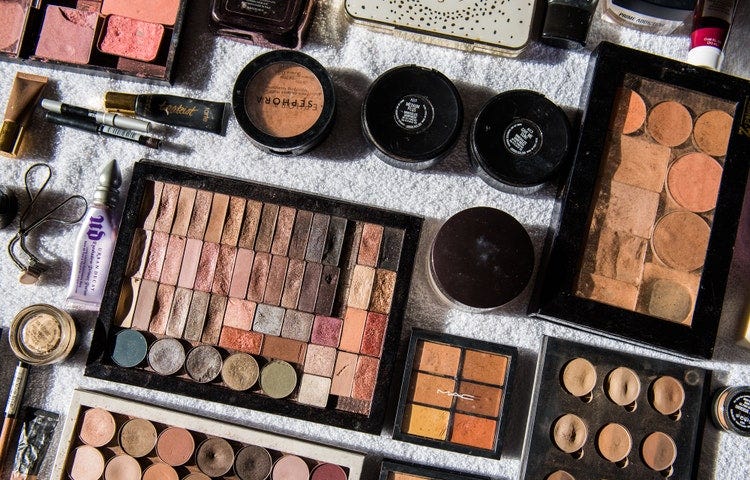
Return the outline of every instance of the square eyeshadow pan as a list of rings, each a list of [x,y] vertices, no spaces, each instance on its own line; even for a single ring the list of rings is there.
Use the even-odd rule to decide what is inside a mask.
[[[514,348],[466,338],[414,329],[410,340],[393,434],[394,439],[480,456],[496,457],[500,454],[502,443],[502,433],[508,406],[508,390],[512,382],[518,350]]]
[[[380,431],[385,405],[421,224],[419,218],[227,178],[141,161],[136,164],[106,293],[97,325],[97,333],[106,337],[105,348],[91,350],[86,375],[154,388],[364,431]],[[116,334],[124,329],[140,330],[149,346],[166,337],[177,339],[186,350],[201,345],[211,345],[225,357],[239,352],[255,356],[261,368],[261,382],[243,391],[231,390],[220,377],[203,384],[191,380],[190,369],[182,368],[172,375],[159,376],[146,360],[133,368],[122,368],[114,361]],[[297,387],[286,398],[274,399],[263,391],[263,366],[274,359],[291,363],[297,375]],[[387,232],[400,239],[401,249],[380,250],[367,231]]]
[[[703,369],[650,358],[646,358],[546,336],[539,359],[524,453],[524,473],[521,479],[546,479],[559,470],[578,480],[593,478],[658,480],[666,478],[677,480],[696,478],[710,385],[710,372]],[[664,445],[677,447],[673,463],[658,471],[650,467],[647,461],[657,464],[663,459],[655,459],[646,445],[658,437],[666,439]],[[604,443],[610,439],[624,438],[619,445]],[[673,450],[662,450],[666,465]],[[566,438],[575,440],[575,446],[564,443]],[[561,435],[562,440],[555,440],[555,430]],[[611,434],[618,429],[623,435]],[[630,449],[625,446],[629,437]],[[563,475],[555,478],[570,478]]]

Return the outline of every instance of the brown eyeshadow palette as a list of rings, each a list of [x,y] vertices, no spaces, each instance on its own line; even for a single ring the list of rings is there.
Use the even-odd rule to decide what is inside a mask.
[[[422,220],[412,216],[142,160],[136,163],[86,374],[90,376],[368,432],[380,432]]]
[[[3,0],[0,4],[0,59],[20,61],[112,77],[124,76],[149,80],[159,83],[171,83],[177,47],[187,4],[185,0]]]
[[[545,337],[538,364],[534,396],[526,438],[524,478],[537,480],[628,479],[695,479],[701,449],[702,433],[709,400],[710,372],[700,368],[649,358],[645,358],[569,341]]]
[[[439,469],[425,467],[412,464],[404,464],[386,460],[381,463],[380,475],[377,480],[488,480],[488,478],[483,476],[479,476]]]
[[[251,429],[87,391],[76,391],[63,430],[51,478],[73,480],[207,480],[211,478],[239,480],[355,480],[360,479],[365,455],[258,430]]]
[[[750,82],[610,44],[605,43],[597,49],[589,74],[589,93],[578,152],[557,216],[559,223],[548,238],[542,278],[538,282],[530,310],[553,319],[693,356],[711,357],[715,340],[747,178],[750,137],[742,134],[750,121],[747,116]]]
[[[411,335],[394,427],[393,438],[418,444],[451,450],[476,456],[499,457],[501,450],[503,429],[508,410],[508,389],[512,384],[513,374],[517,360],[517,350],[514,348],[466,338],[414,329]]]

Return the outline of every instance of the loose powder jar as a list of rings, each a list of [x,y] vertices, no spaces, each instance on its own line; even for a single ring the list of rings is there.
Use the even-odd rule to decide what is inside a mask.
[[[53,306],[42,304],[38,304],[27,307],[17,314],[12,322],[9,336],[11,348],[18,359],[24,362],[34,365],[44,365],[58,362],[64,359],[71,352],[76,340],[76,329],[73,319],[65,312]]]
[[[376,79],[367,92],[362,109],[362,124],[365,137],[375,149],[375,154],[382,160],[392,166],[414,171],[421,170],[434,166],[446,156],[457,140],[463,120],[463,108],[460,96],[452,82],[439,71],[413,65],[404,65],[389,70]]]
[[[481,179],[494,188],[511,193],[532,193],[557,175],[567,158],[571,140],[570,124],[563,110],[542,95],[532,91],[514,90],[497,95],[484,105],[471,125],[468,142],[469,154],[473,169]]]
[[[300,155],[318,145],[327,135],[332,127],[335,109],[335,94],[332,80],[323,66],[310,56],[294,51],[273,51],[257,57],[242,70],[234,86],[233,99],[233,109],[239,124],[258,148],[269,153],[284,155]]]

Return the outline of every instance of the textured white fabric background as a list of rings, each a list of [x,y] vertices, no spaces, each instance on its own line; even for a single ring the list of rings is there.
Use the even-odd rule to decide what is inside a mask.
[[[517,59],[469,53],[405,40],[350,25],[343,14],[343,0],[324,0],[320,5],[305,52],[317,58],[332,73],[338,89],[338,117],[332,135],[316,150],[298,158],[280,158],[258,152],[232,118],[226,137],[186,129],[166,131],[173,148],[154,153],[139,145],[46,125],[38,111],[26,140],[26,152],[23,160],[0,159],[0,183],[21,192],[24,171],[35,161],[48,161],[55,173],[49,187],[59,196],[78,192],[90,197],[96,186],[96,170],[106,161],[117,158],[125,173],[124,197],[133,162],[144,157],[425,216],[426,220],[405,320],[404,338],[411,325],[518,346],[522,353],[501,460],[489,460],[392,441],[390,423],[379,437],[212,403],[85,378],[82,374],[95,315],[77,314],[83,343],[73,358],[58,366],[32,369],[24,403],[65,414],[74,387],[103,390],[228,421],[312,439],[388,457],[508,479],[520,476],[521,454],[537,355],[544,335],[553,335],[649,356],[673,357],[525,317],[530,288],[517,300],[495,315],[468,314],[442,305],[427,283],[424,260],[430,240],[441,220],[466,207],[486,205],[504,209],[521,220],[532,234],[538,257],[550,219],[555,189],[551,185],[526,198],[497,192],[468,173],[464,133],[452,154],[438,167],[420,174],[394,169],[375,158],[360,133],[359,107],[367,86],[377,76],[393,66],[411,63],[437,68],[457,83],[464,99],[467,125],[482,103],[495,93],[519,87],[539,91],[562,106],[575,118],[590,51],[599,41],[607,40],[682,60],[688,49],[687,27],[670,36],[654,36],[603,23],[597,12],[586,50],[569,52],[534,43]],[[19,69],[51,77],[47,97],[98,109],[107,90],[169,93],[230,102],[233,83],[240,70],[264,49],[215,38],[206,31],[207,1],[191,1],[179,57],[177,83],[172,89],[48,69],[24,67]],[[6,328],[19,309],[34,303],[63,304],[76,228],[50,227],[34,237],[30,245],[46,259],[55,259],[53,268],[38,286],[20,286],[16,280],[17,272],[7,255],[0,256],[0,325]],[[750,216],[745,216],[726,304],[714,360],[697,364],[716,369],[729,385],[750,384],[750,352],[734,345],[742,304],[747,301],[750,282]],[[750,478],[750,439],[719,433],[707,424],[700,479],[740,480]],[[750,78],[750,49],[746,48],[750,30],[750,2],[742,1],[724,68],[725,72]],[[0,350],[0,394],[4,403],[14,362],[4,338]],[[5,104],[17,65],[0,62],[0,104]],[[0,230],[0,244],[5,246],[12,236],[12,229]],[[49,453],[46,472],[55,451]]]

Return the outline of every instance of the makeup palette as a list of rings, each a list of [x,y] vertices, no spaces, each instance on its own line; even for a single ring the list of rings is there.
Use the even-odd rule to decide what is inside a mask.
[[[441,469],[437,469],[419,466],[412,464],[404,464],[386,460],[381,463],[380,475],[377,480],[486,480],[486,477],[471,475],[464,473],[453,472]]]
[[[212,478],[241,480],[355,480],[360,478],[365,455],[257,430],[250,429],[87,391],[75,391],[63,432],[51,478],[71,480],[176,480],[180,479],[201,480]]]
[[[364,431],[380,431],[421,224],[419,218],[257,184],[144,161],[136,163],[98,326],[107,348],[92,351],[86,375],[97,377]]]
[[[564,340],[546,337],[538,364],[534,398],[526,437],[525,472],[521,478],[568,480],[597,478],[620,479],[696,479],[710,384],[710,373],[700,368],[608,350]]]
[[[747,110],[750,86],[747,81],[692,67],[655,56],[605,43],[597,50],[590,74],[590,92],[577,155],[554,230],[542,263],[543,280],[538,283],[530,310],[544,316],[689,355],[710,357],[716,335],[747,178],[750,143],[737,128]]]
[[[28,0],[3,0],[0,5],[0,59],[25,60],[35,64],[108,76],[123,76],[141,78],[163,83],[171,83],[177,46],[187,3],[185,0],[80,0],[76,1],[46,0],[35,2]]]
[[[518,351],[514,348],[466,338],[414,329],[411,336],[393,434],[393,438],[418,444],[451,450],[477,456],[496,457],[500,455],[504,422],[508,412],[507,391],[512,382]]]

